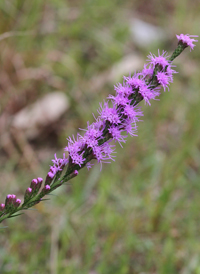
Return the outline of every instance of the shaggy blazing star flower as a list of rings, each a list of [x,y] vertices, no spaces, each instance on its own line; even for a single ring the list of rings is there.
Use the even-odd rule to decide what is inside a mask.
[[[126,139],[127,135],[122,135],[122,130],[119,129],[119,128],[112,125],[108,130],[112,139],[119,142],[120,146],[123,147],[121,143],[123,142],[124,143],[126,142],[125,137]]]
[[[169,91],[169,86],[168,88],[169,83],[173,81],[172,77],[168,75],[164,72],[158,72],[156,76],[158,81],[158,83],[162,85],[164,90],[164,92],[167,87],[168,89]]]
[[[162,69],[166,68],[165,67],[170,65],[168,60],[169,56],[167,52],[165,51],[164,50],[160,56],[160,52],[158,49],[158,56],[157,56],[154,54],[150,53],[147,57],[148,57],[147,61],[154,66],[153,67],[153,68],[157,65],[161,66]]]
[[[199,41],[192,38],[193,37],[198,37],[198,35],[193,35],[185,34],[187,35],[181,34],[180,35],[176,35],[177,38],[179,42],[180,43],[184,44],[185,47],[190,47],[190,51],[193,50],[196,45],[192,43],[197,42]]]
[[[44,186],[41,190],[43,179],[39,177],[32,180],[30,187],[26,189],[24,197],[24,202],[21,206],[21,200],[16,198],[14,194],[10,194],[6,196],[5,204],[0,204],[0,222],[5,219],[11,217],[16,212],[23,209],[27,209],[40,202],[44,196],[52,191],[61,185],[79,174],[79,170],[86,166],[89,170],[93,164],[89,161],[96,159],[102,169],[102,163],[109,163],[111,159],[114,162],[115,145],[110,141],[118,142],[121,147],[126,141],[129,133],[132,136],[137,136],[137,123],[143,115],[141,108],[137,106],[139,102],[143,100],[150,105],[150,100],[157,100],[162,86],[164,90],[169,89],[169,84],[173,82],[173,74],[177,73],[173,68],[172,61],[187,47],[194,49],[194,43],[198,41],[191,37],[198,37],[194,35],[185,35],[181,34],[177,35],[178,45],[170,58],[166,51],[158,52],[158,56],[151,53],[148,56],[147,63],[140,72],[136,73],[132,76],[124,77],[123,84],[119,83],[114,86],[115,95],[109,95],[104,103],[100,103],[100,107],[97,111],[99,115],[95,118],[95,122],[91,124],[87,123],[87,129],[81,129],[85,134],[78,133],[76,138],[68,137],[68,144],[64,149],[68,154],[67,158],[64,153],[62,158],[57,158],[56,153],[54,159],[52,160],[53,164],[50,168],[45,181]]]
[[[96,111],[99,113],[99,118],[105,121],[105,122],[107,121],[111,123],[112,124],[116,124],[120,123],[120,117],[117,111],[118,110],[114,108],[114,104],[113,107],[109,107],[108,102],[104,102],[104,103],[103,107],[101,102],[100,104],[100,108]]]

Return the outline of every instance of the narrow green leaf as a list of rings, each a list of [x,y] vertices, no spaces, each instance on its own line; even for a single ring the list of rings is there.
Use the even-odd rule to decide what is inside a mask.
[[[16,214],[8,217],[8,218],[12,218],[23,214],[25,213],[18,213],[20,214]]]

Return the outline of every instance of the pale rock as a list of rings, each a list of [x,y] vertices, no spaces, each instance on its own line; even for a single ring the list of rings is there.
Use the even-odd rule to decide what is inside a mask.
[[[69,102],[67,96],[62,92],[53,92],[46,95],[31,105],[28,106],[16,113],[13,119],[12,124],[14,128],[23,130],[28,139],[33,139],[39,135],[41,131],[41,129],[55,122],[66,112],[69,107]]]
[[[151,24],[138,19],[132,19],[130,23],[130,28],[132,36],[132,38],[135,44],[143,48],[147,48],[150,45],[156,42],[162,41],[166,39],[166,35],[165,31],[161,28],[157,26],[155,26]]]

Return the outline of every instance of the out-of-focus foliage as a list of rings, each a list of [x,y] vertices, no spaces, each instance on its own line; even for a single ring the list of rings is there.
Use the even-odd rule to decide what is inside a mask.
[[[82,170],[78,176],[71,181],[71,185],[63,186],[54,193],[58,196],[50,196],[50,200],[36,207],[37,211],[28,211],[22,216],[5,221],[8,228],[0,230],[0,274],[31,273],[36,274],[55,273],[107,274],[146,273],[170,274],[174,273],[189,274],[200,272],[200,235],[199,231],[200,219],[199,213],[200,187],[199,173],[200,153],[200,133],[199,112],[200,96],[199,90],[200,82],[199,71],[200,51],[199,43],[191,54],[188,49],[175,61],[179,74],[175,75],[170,91],[162,94],[159,101],[153,102],[151,107],[141,104],[144,111],[143,122],[138,123],[138,137],[129,138],[123,149],[117,146],[116,162],[103,166],[102,172],[97,164],[91,171]],[[106,80],[110,70],[126,56],[133,53],[145,57],[149,51],[156,54],[158,48],[171,52],[177,44],[175,34],[186,33],[199,35],[199,1],[160,1],[156,0],[148,1],[108,1],[104,0],[92,1],[68,1],[60,0],[38,1],[6,0],[0,2],[0,160],[1,203],[8,193],[14,193],[21,199],[32,178],[40,176],[45,178],[52,156],[56,152],[61,154],[68,135],[76,134],[78,128],[85,128],[87,120],[92,120],[99,103],[114,91],[112,79]],[[69,97],[70,108],[60,120],[43,131],[40,137],[30,141],[21,132],[13,131],[10,122],[17,112],[52,91],[62,91]],[[161,27],[166,34],[166,42],[153,44],[149,49],[140,49],[131,37],[130,23],[135,17]]]

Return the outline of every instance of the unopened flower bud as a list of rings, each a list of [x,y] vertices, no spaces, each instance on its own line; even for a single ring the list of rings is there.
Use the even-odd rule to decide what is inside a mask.
[[[16,208],[19,207],[20,203],[21,205],[21,199],[16,199],[15,203],[14,204],[14,205]]]
[[[43,178],[39,177],[38,176],[37,181],[40,186],[41,187],[43,180]]]
[[[3,204],[0,204],[0,212],[2,212],[5,208],[5,204],[1,203]]]
[[[31,198],[32,194],[32,188],[28,187],[30,188],[27,188],[24,196],[24,202],[26,202]]]
[[[32,190],[32,194],[33,196],[37,194],[39,191],[43,180],[41,179],[43,178],[39,178],[37,179],[33,179],[31,183],[30,187]]]
[[[32,187],[31,189],[30,187],[26,189],[26,193],[30,195],[32,192]]]
[[[78,176],[76,175],[78,175],[78,171],[76,169],[74,172],[74,175]]]
[[[45,185],[42,190],[41,193],[42,194],[47,194],[48,193],[50,189],[50,185]]]
[[[8,194],[5,201],[5,205],[7,208],[7,206],[12,204],[14,199],[14,202],[16,200],[16,196],[11,194]]]
[[[71,179],[77,176],[78,175],[78,171],[76,170],[74,170],[71,174]]]
[[[57,172],[56,168],[52,166],[51,166],[49,171],[46,177],[45,184],[46,185],[50,185],[53,180],[55,175]]]
[[[45,187],[45,190],[49,191],[47,190],[50,190],[50,186],[49,185],[45,185],[44,189]]]
[[[31,182],[30,188],[32,188],[33,192],[37,187],[38,183],[37,179],[33,179]]]

